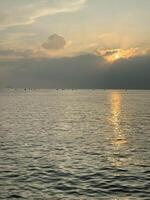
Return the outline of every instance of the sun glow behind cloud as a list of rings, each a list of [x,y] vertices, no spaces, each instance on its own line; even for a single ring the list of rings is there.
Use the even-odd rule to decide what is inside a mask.
[[[134,48],[131,48],[127,49],[114,49],[102,50],[98,50],[96,51],[98,55],[102,56],[106,61],[112,63],[120,59],[129,59],[129,58],[141,55],[145,55],[147,54],[149,50],[147,49]]]

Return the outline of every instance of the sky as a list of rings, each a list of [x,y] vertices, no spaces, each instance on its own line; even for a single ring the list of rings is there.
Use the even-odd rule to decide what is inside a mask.
[[[0,87],[13,87],[20,88],[24,87],[43,88],[111,88],[150,89],[150,28],[149,24],[150,14],[150,1],[148,0],[51,0],[0,0]]]

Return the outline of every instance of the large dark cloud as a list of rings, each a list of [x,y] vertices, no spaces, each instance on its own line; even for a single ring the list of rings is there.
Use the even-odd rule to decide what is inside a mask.
[[[91,54],[73,57],[63,58],[53,58],[45,59],[47,58],[39,59],[21,59],[10,63],[6,62],[0,63],[1,69],[5,69],[5,73],[8,76],[1,76],[1,81],[6,85],[14,87],[25,87],[48,88],[119,88],[142,89],[150,89],[150,57],[148,56],[134,57],[134,58],[118,60],[112,64],[108,63],[101,57]]]

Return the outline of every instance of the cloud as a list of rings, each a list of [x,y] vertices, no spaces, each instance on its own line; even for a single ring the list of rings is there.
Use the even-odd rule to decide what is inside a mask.
[[[0,49],[0,56],[25,56],[27,52],[25,53],[26,52],[17,51],[10,49],[3,50],[5,49]]]
[[[101,56],[105,56],[103,57],[107,56],[110,56],[114,54],[119,52],[121,50],[119,49],[112,49],[108,50],[96,50],[96,53]]]
[[[103,57],[109,62],[114,62],[119,59],[128,59],[134,57],[145,55],[149,55],[149,48],[139,48],[135,47],[137,48],[120,49],[98,49],[96,50],[96,54]]]
[[[0,59],[5,61],[10,60],[8,61],[14,60],[26,58],[34,57],[34,51],[29,49],[27,50],[22,50],[6,49],[0,49]]]
[[[42,44],[42,47],[48,50],[59,50],[64,49],[65,45],[66,47],[67,41],[66,43],[65,38],[57,34],[54,34],[50,36],[49,37],[46,42]]]
[[[39,18],[42,17],[49,15],[53,15],[61,13],[75,12],[81,9],[86,2],[88,0],[37,0],[25,0],[27,1],[21,0],[15,0],[13,1],[7,0],[0,2],[0,29],[4,29],[8,27],[14,26],[25,25],[33,23]]]
[[[102,57],[92,54],[86,54],[78,56],[61,58],[44,58],[38,59],[34,58],[20,59],[13,61],[9,62],[9,61],[4,62],[0,61],[0,66],[1,82],[6,86],[8,85],[14,87],[24,87],[47,88],[111,88],[120,89],[118,88],[141,89],[150,89],[150,56],[148,55],[138,56],[127,59],[121,59],[111,64],[105,61]]]
[[[25,49],[21,47],[19,48],[14,49],[12,48],[8,49],[4,48],[4,44],[0,49],[0,59],[7,60],[11,60],[23,58],[39,58],[52,57],[61,56],[62,51],[58,51],[63,49],[72,42],[68,41],[66,41],[64,37],[57,34],[52,34],[54,35],[49,36],[47,40],[41,45],[34,47],[30,47],[30,49]]]

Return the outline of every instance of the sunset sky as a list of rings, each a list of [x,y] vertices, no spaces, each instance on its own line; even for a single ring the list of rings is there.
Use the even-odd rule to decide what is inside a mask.
[[[25,87],[29,87],[54,88],[58,87],[93,88],[113,87],[146,88],[150,87],[149,79],[150,71],[150,28],[149,24],[150,14],[150,1],[148,0],[52,0],[0,0],[0,86]],[[121,80],[115,83],[116,77]]]

